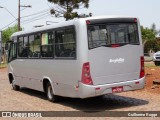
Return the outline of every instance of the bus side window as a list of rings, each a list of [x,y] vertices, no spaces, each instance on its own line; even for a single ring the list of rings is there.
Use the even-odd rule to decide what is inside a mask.
[[[29,52],[29,57],[32,57],[34,50],[34,35],[30,35],[29,38],[29,48],[30,54]]]
[[[60,57],[60,56],[63,51],[63,49],[64,49],[62,44],[64,40],[64,30],[59,30],[57,31],[56,32],[55,46],[55,55],[56,57]]]
[[[32,58],[38,58],[42,55],[39,55],[42,53],[40,53],[41,39],[41,34],[39,33],[40,34],[30,35],[29,38],[29,57]]]
[[[19,37],[18,42],[18,56],[20,57],[27,58],[29,53],[29,49],[28,36],[24,36],[26,37]]]
[[[23,52],[23,37],[19,37],[18,40],[18,56],[20,57],[24,57],[22,56]]]
[[[35,34],[34,37],[34,52],[32,57],[40,58],[38,57],[42,56],[40,54],[42,53],[40,53],[41,39],[41,34],[39,33],[37,34]]]
[[[69,29],[65,29],[57,31],[56,32],[55,48],[55,53],[56,57],[63,58],[75,58],[76,56],[76,49],[75,36],[75,32],[73,28],[67,28]]]
[[[17,58],[17,44],[15,43],[11,43],[9,51],[8,62],[10,62],[15,59]]]
[[[47,33],[43,33],[42,35],[41,42],[42,44],[41,49],[42,47],[41,57],[44,58],[53,57],[54,53],[53,44],[54,46],[53,42],[54,44],[54,32],[49,32]]]

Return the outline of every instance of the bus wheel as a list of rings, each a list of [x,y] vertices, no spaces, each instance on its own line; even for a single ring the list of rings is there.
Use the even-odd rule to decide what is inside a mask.
[[[13,90],[19,91],[18,90],[21,88],[19,86],[15,84],[15,80],[12,81],[12,86]]]
[[[52,102],[58,102],[58,96],[54,95],[52,87],[50,83],[48,83],[47,86],[46,91],[48,100]]]

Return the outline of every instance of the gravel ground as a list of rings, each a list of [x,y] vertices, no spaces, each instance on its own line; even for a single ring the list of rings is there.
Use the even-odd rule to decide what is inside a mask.
[[[7,74],[7,69],[0,69],[0,111],[102,111],[134,111],[160,111],[160,97],[159,88],[151,89],[152,85],[152,81],[154,78],[158,79],[158,75],[159,75],[157,71],[160,70],[159,68],[154,68],[154,70],[152,70],[153,68],[148,67],[146,72],[149,74],[146,79],[146,85],[145,89],[136,91],[125,92],[116,94],[109,94],[102,97],[91,98],[82,100],[82,99],[63,98],[61,102],[57,103],[52,103],[48,101],[47,100],[45,94],[40,92],[28,89],[23,89],[19,91],[16,91],[12,90],[11,86],[8,81]],[[46,120],[51,119],[62,119],[73,120],[77,119],[98,120],[96,119],[102,120],[100,119],[107,120],[118,120],[116,119],[125,120],[140,120],[138,119],[145,120],[160,120],[160,118],[134,118],[128,117],[122,118],[110,117],[104,117],[94,118],[90,117],[86,118],[82,117],[76,117],[70,118],[66,117],[54,118],[56,117],[52,118],[38,118],[39,120],[44,119]],[[7,120],[7,118],[0,118],[0,120]],[[29,120],[33,120],[37,118],[35,118],[29,118]],[[155,73],[157,73],[157,76],[156,75]],[[21,117],[20,120],[22,119]]]

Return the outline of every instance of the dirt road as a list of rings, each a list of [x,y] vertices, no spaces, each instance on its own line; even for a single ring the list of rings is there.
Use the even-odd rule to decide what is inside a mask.
[[[28,89],[23,89],[19,91],[16,91],[12,90],[11,86],[8,81],[7,74],[7,69],[0,69],[0,111],[109,111],[160,111],[160,93],[156,92],[160,89],[158,88],[153,89],[149,88],[152,86],[145,85],[147,86],[144,90],[133,91],[115,94],[111,94],[100,97],[85,99],[84,100],[80,99],[64,98],[61,102],[57,103],[52,103],[48,101],[47,100],[45,94],[40,92]],[[105,118],[101,118],[99,117],[98,119],[112,120],[120,119],[125,120],[123,119],[130,120],[137,120],[140,118]],[[71,120],[78,119],[82,119],[82,117],[70,118],[66,118],[62,117],[64,118],[53,118],[56,119],[66,119]],[[152,76],[154,73],[154,71],[146,80],[151,80],[151,78],[156,76]],[[141,120],[149,120],[153,118],[151,118],[141,118]],[[91,119],[93,120],[98,118],[83,118],[86,119]],[[148,75],[149,73],[153,71],[147,70]],[[154,120],[159,120],[160,118],[154,118]],[[47,119],[54,119],[52,118],[44,118]],[[152,83],[148,81],[147,84]],[[160,68],[155,68],[158,69],[160,72]],[[6,119],[8,118],[4,118],[2,119]],[[152,70],[155,71],[157,70]]]

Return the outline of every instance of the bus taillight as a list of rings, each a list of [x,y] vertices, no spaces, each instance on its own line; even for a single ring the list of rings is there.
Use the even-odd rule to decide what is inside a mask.
[[[120,45],[118,44],[112,44],[111,47],[116,48],[116,47],[120,47]]]
[[[134,22],[137,23],[137,18],[134,18]]]
[[[86,24],[89,24],[92,23],[88,20],[87,19]]]
[[[140,78],[143,78],[145,75],[144,62],[144,56],[141,56],[140,59],[141,68],[140,71]]]
[[[87,62],[83,64],[82,73],[82,83],[90,85],[93,85],[93,83],[90,72],[90,67],[89,62]]]

